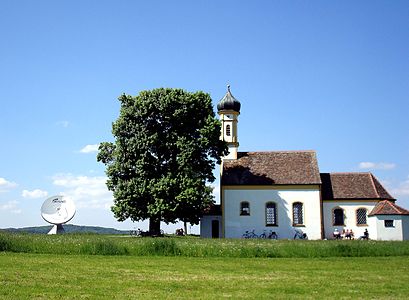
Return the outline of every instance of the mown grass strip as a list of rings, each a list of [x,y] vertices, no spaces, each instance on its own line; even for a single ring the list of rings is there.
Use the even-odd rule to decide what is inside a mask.
[[[255,258],[246,259],[238,258],[203,258],[148,256],[136,257],[122,256],[34,254],[2,252],[0,256],[0,299],[219,299],[223,298],[238,299],[407,299],[409,292],[409,257],[349,258],[289,258],[277,259]]]
[[[271,240],[217,239],[213,240],[187,237],[143,238],[138,238],[89,234],[70,234],[50,236],[46,235],[20,234],[0,233],[0,251],[23,253],[90,255],[116,255],[139,256],[170,256],[203,257],[278,258],[314,258],[337,257],[371,257],[394,256],[409,256],[409,241],[400,242],[372,241],[315,241]]]

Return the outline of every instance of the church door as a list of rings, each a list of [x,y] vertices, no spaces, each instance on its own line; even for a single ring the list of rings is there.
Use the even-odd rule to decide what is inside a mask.
[[[217,220],[212,220],[212,238],[219,238],[219,221]]]

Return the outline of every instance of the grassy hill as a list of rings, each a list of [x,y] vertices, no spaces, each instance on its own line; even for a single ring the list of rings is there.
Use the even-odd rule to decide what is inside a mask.
[[[82,226],[69,224],[63,226],[66,233],[84,233],[107,234],[129,234],[129,231],[119,230],[113,228],[109,228],[93,226]],[[52,224],[47,226],[28,227],[20,228],[12,228],[0,229],[0,231],[17,232],[41,234],[46,234],[52,229]]]

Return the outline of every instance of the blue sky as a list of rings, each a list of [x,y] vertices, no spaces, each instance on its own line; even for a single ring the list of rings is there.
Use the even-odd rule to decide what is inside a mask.
[[[164,87],[182,88],[191,91],[201,90],[210,93],[215,104],[222,98],[229,82],[233,94],[242,104],[239,126],[240,150],[317,150],[320,172],[371,171],[385,185],[400,205],[409,209],[409,1],[51,1],[20,1],[2,0],[0,4],[0,102],[0,228],[45,225],[39,213],[42,202],[49,196],[61,193],[73,199],[77,206],[77,213],[71,224],[106,226],[125,229],[147,224],[117,223],[109,209],[113,199],[105,186],[104,166],[96,161],[95,144],[112,139],[111,124],[118,116],[119,108],[118,96],[123,93],[134,95],[143,90]]]

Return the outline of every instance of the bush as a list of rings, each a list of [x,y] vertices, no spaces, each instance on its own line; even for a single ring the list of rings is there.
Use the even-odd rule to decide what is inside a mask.
[[[3,234],[0,234],[0,251],[10,251],[10,241],[11,240],[7,239],[7,236]]]

